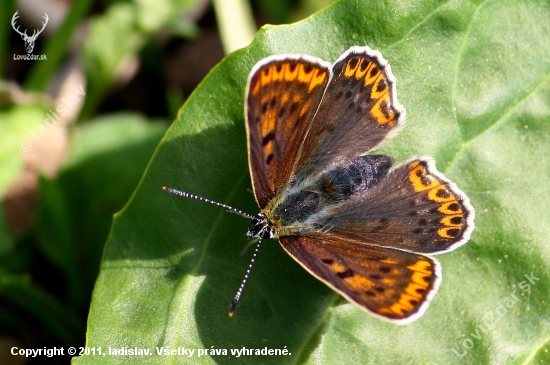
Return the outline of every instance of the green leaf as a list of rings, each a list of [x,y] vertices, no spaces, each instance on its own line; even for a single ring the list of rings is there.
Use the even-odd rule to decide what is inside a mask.
[[[205,79],[181,110],[179,116],[161,143],[131,201],[115,218],[94,293],[88,326],[87,346],[146,348],[155,353],[155,347],[195,349],[194,360],[179,355],[138,357],[150,363],[183,362],[225,363],[470,364],[544,363],[550,361],[547,349],[550,336],[550,319],[547,313],[550,289],[549,208],[550,142],[550,6],[544,1],[456,2],[431,1],[401,2],[343,0],[302,22],[289,26],[262,28],[252,45],[227,57]],[[251,253],[239,256],[246,243],[243,234],[250,222],[214,206],[170,196],[160,189],[164,184],[257,213],[251,192],[247,162],[243,111],[243,95],[248,74],[254,63],[271,54],[305,53],[333,61],[351,45],[366,45],[381,51],[396,75],[400,102],[407,107],[408,121],[404,128],[382,151],[401,161],[421,154],[435,157],[439,169],[469,195],[478,215],[471,242],[453,252],[439,257],[443,267],[444,282],[424,317],[404,327],[380,321],[351,305],[303,270],[273,241],[265,241],[234,317],[227,318],[228,306],[244,274]],[[288,349],[291,356],[231,356],[230,349]],[[226,349],[230,354],[197,356],[198,349]],[[102,358],[87,356],[75,360],[76,364],[91,363]],[[123,362],[137,357],[108,357],[108,362]]]
[[[64,273],[67,280],[67,296],[72,307],[85,310],[89,302],[89,295],[96,277],[104,243],[108,235],[113,213],[122,208],[131,195],[141,176],[150,157],[165,131],[165,126],[160,123],[153,123],[138,114],[119,113],[96,118],[87,124],[76,127],[72,134],[70,154],[58,177],[54,180],[40,178],[41,205],[36,218],[36,235],[43,254],[58,268]]]

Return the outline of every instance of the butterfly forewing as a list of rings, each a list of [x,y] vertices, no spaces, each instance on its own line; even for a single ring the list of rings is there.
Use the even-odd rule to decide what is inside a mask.
[[[332,77],[302,146],[296,166],[296,183],[300,183],[307,179],[314,179],[318,174],[331,169],[342,162],[371,151],[402,124],[406,112],[397,100],[394,77],[388,64],[379,53],[367,47],[353,47],[336,61],[332,68]]]
[[[248,81],[246,107],[245,111],[248,140],[249,162],[255,196],[259,206],[263,209],[279,190],[288,183],[300,145],[304,139],[307,129],[324,91],[330,77],[330,64],[312,57],[289,56],[279,57],[274,56],[266,59],[255,66]]]
[[[290,255],[313,275],[363,309],[381,317],[402,324],[412,321],[423,314],[439,285],[440,279],[439,263],[431,258],[407,252],[358,244],[328,234],[313,233],[303,236],[288,236],[279,238],[281,244]]]

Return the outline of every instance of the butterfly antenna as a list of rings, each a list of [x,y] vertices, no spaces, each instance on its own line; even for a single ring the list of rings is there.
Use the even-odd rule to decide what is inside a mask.
[[[254,216],[225,204],[221,203],[205,198],[192,194],[165,186],[162,189],[167,192],[174,195],[198,200],[219,206],[225,208],[227,212],[233,213],[250,219],[254,219]]]
[[[260,246],[262,242],[263,241],[259,240],[256,246],[254,253],[250,262],[248,268],[241,284],[231,304],[230,309],[228,314],[230,318],[231,317],[232,317],[237,304],[240,299],[244,287],[247,281],[252,268],[255,262]]]

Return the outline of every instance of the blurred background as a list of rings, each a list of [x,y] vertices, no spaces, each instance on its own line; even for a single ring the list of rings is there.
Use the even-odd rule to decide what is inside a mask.
[[[0,173],[0,364],[43,364],[68,362],[72,356],[27,358],[10,354],[11,348],[77,347],[85,345],[86,321],[92,292],[113,214],[122,208],[131,195],[157,145],[187,97],[213,67],[227,54],[250,43],[257,29],[264,24],[280,24],[298,21],[330,4],[332,0],[129,0],[125,1],[107,0],[0,0]]]

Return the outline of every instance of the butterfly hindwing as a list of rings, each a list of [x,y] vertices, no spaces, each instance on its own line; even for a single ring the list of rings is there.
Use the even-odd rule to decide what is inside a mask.
[[[301,144],[330,77],[330,63],[312,57],[287,55],[283,57],[269,57],[257,64],[250,74],[246,94],[245,112],[248,141],[249,163],[255,197],[262,210],[289,179]]]
[[[346,201],[328,207],[315,222],[316,229],[350,240],[376,246],[396,248],[418,253],[436,254],[452,250],[468,241],[474,226],[474,211],[466,195],[436,170],[434,161],[430,158],[420,158],[408,162],[397,167],[375,186],[352,196]]]
[[[349,160],[360,155],[363,155],[379,146],[381,142],[396,132],[405,119],[405,108],[398,102],[394,76],[387,61],[378,52],[366,47],[352,47],[337,60],[332,67],[332,77],[308,132],[300,151],[300,155],[296,165],[295,183],[301,183],[308,179],[314,179],[318,174],[331,169],[342,161]]]
[[[409,323],[423,314],[438,288],[441,278],[439,263],[431,258],[402,251],[358,244],[326,234],[316,232],[302,236],[287,236],[279,238],[280,243],[289,254],[313,275],[353,303],[365,310],[383,318],[399,324]]]

